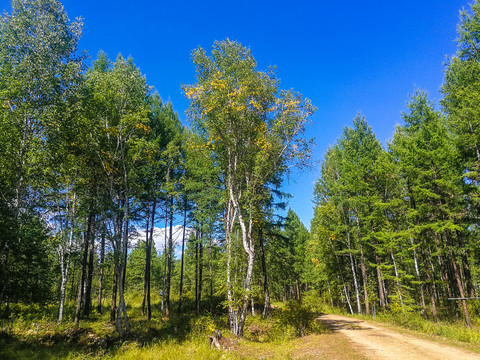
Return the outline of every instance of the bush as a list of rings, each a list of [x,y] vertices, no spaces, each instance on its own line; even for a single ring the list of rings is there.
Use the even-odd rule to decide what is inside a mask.
[[[430,320],[426,320],[418,314],[414,313],[405,312],[403,313],[390,313],[382,314],[378,319],[395,325],[399,325],[406,328],[424,333],[431,334],[444,337],[449,339],[473,343],[480,343],[480,334],[477,329],[466,327],[463,321],[459,321],[450,323],[444,322],[439,322],[435,323]]]
[[[302,302],[303,306],[316,313],[326,312],[331,311],[331,310],[330,306],[325,304],[323,301],[322,297],[318,295],[318,291],[312,290],[305,293],[302,299]]]
[[[324,325],[317,319],[318,315],[309,308],[296,301],[289,301],[286,305],[284,309],[277,314],[274,326],[276,333],[280,333],[287,337],[302,336],[312,333],[319,333],[325,331]]]
[[[214,321],[210,315],[204,315],[206,316],[195,317],[190,321],[191,333],[191,337],[203,336],[206,334],[213,334],[217,327]]]

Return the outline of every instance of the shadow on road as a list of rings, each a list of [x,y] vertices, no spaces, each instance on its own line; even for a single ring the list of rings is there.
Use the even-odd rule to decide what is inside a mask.
[[[318,319],[324,323],[327,326],[333,330],[369,330],[373,328],[360,325],[364,322],[358,320],[335,319],[330,317],[326,314],[321,314]]]

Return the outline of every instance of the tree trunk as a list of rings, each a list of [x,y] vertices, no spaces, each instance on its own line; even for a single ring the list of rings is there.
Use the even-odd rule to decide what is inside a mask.
[[[91,221],[91,217],[93,214],[93,210],[91,205],[89,216],[87,220],[87,228],[84,233],[83,240],[83,252],[81,268],[81,274],[79,283],[78,287],[76,305],[74,321],[74,326],[78,326],[80,320],[80,316],[82,308],[82,304],[84,303],[84,296],[85,298],[84,288],[86,280],[87,272],[87,264],[89,245],[90,227],[92,226]]]
[[[399,277],[399,273],[397,267],[394,254],[392,250],[391,253],[391,257],[393,262],[395,275],[396,279],[397,289],[400,301],[402,307],[402,309],[404,304],[403,302],[403,298],[402,294],[400,281]]]
[[[461,299],[465,297],[465,293],[463,287],[462,281],[461,280],[456,262],[455,256],[452,249],[453,245],[450,238],[450,235],[447,230],[445,233],[446,244],[449,251],[450,258],[458,288]],[[465,299],[461,300],[465,319],[466,324],[470,329],[472,326],[467,306],[467,303]]]
[[[438,233],[435,233],[434,238],[435,236],[435,242],[438,255],[438,260],[440,267],[440,272],[441,278],[445,286],[449,298],[453,297],[452,286],[451,280],[449,277],[447,269],[445,265],[445,264],[442,253],[443,250],[440,242]]]
[[[295,288],[296,296],[296,300],[299,301],[301,300],[300,290],[298,278],[297,278],[295,282]]]
[[[153,241],[154,226],[156,209],[156,200],[154,200],[152,206],[151,214],[151,218],[150,222],[147,218],[146,248],[145,256],[146,262],[145,262],[144,285],[144,294],[142,304],[142,309],[143,315],[147,314],[147,321],[150,322],[151,318],[151,256]],[[150,218],[150,214],[147,214],[148,218]]]
[[[464,288],[469,297],[475,297],[475,290],[473,285],[471,273],[467,253],[465,249],[465,246],[462,235],[459,231],[456,231],[456,236],[458,240],[459,246],[461,250],[461,258],[463,267],[464,281]]]
[[[70,213],[71,220],[66,222],[70,225],[69,234],[69,238],[68,243],[65,247],[61,246],[60,253],[61,251],[59,262],[60,262],[61,272],[60,299],[59,300],[58,323],[59,325],[63,319],[64,308],[68,278],[70,267],[70,259],[73,246],[74,238],[74,231],[76,224],[75,220],[76,212],[76,195],[74,192],[73,196],[72,205],[71,215]],[[69,191],[66,192],[67,198],[69,197]],[[68,204],[68,199],[66,199],[66,200]]]
[[[343,287],[345,296],[349,310],[352,316],[354,313],[351,304],[350,297],[348,293],[346,285],[344,283]],[[332,309],[333,307],[333,301],[332,303]],[[361,309],[360,307],[360,312],[358,313],[361,313]]]
[[[61,276],[60,295],[59,304],[58,317],[57,321],[59,325],[62,322],[63,318],[66,289],[68,277],[69,263],[69,258],[68,260],[64,258],[67,254],[61,254],[59,259],[61,270]],[[73,228],[72,227],[71,232],[72,233],[73,232]],[[61,250],[62,252],[65,250]]]
[[[85,299],[84,316],[88,318],[90,313],[90,310],[92,302],[91,296],[92,288],[93,277],[94,261],[94,251],[95,229],[95,214],[91,214],[91,218],[89,218],[88,232],[89,232],[88,239],[89,237],[88,252],[88,258],[89,256],[88,265],[88,270],[86,286],[85,295]]]
[[[197,314],[200,314],[201,303],[203,283],[203,235],[201,232],[198,241],[198,290],[197,295],[198,293],[196,305]]]
[[[147,291],[146,297],[147,317],[147,321],[151,322],[151,312],[152,314],[151,307],[151,257],[153,242],[153,238],[155,226],[156,200],[154,200],[150,229],[149,243],[147,247],[148,251],[148,256],[146,253],[146,260],[147,260],[146,264],[148,264],[148,270],[146,267],[147,281],[146,285]]]
[[[100,257],[99,272],[98,293],[98,298],[97,311],[100,315],[102,312],[102,304],[103,282],[104,269],[105,253],[105,249],[106,231],[106,227],[105,220],[103,220],[101,239]]]
[[[84,288],[85,274],[86,273],[85,268],[85,267],[82,260],[82,264],[81,275],[79,281],[77,294],[76,305],[74,321],[74,326],[78,326],[80,320],[80,316],[82,307],[83,292]]]
[[[75,293],[75,274],[77,269],[75,265],[76,265],[74,261],[73,266],[71,273],[72,274],[71,279],[70,301],[73,302],[75,299],[76,298]]]
[[[349,256],[351,267],[353,277],[356,296],[357,310],[357,314],[362,314],[362,310],[361,306],[360,295],[359,286],[356,273],[354,260],[351,252],[349,252]],[[347,246],[350,251],[351,249],[350,233],[348,232],[347,232]]]
[[[362,246],[360,246],[361,263],[361,267],[363,284],[364,292],[365,308],[365,312],[368,317],[370,314],[370,308],[368,290],[368,280],[366,268],[365,259]]]
[[[462,260],[463,268],[464,280],[466,292],[470,297],[476,297],[475,292],[475,287],[474,289],[470,268],[468,258],[465,250],[462,245]]]
[[[428,261],[429,267],[431,270],[431,274],[432,286],[435,296],[436,302],[439,303],[441,302],[440,298],[441,300],[440,294],[435,284],[436,282],[436,276],[435,278],[436,273],[436,269],[434,265],[434,261],[433,260],[434,256],[432,255],[431,248],[426,245],[426,250],[428,253]],[[443,282],[442,283],[444,286]]]
[[[480,150],[476,141],[474,141],[474,146],[476,151],[477,161],[479,164],[480,162]],[[470,134],[472,135],[472,139],[475,139],[476,137],[476,135],[473,127],[471,122],[469,120],[469,126]]]
[[[115,326],[120,338],[125,338],[125,336],[129,334],[130,330],[130,326],[127,314],[124,293],[124,282],[122,278],[124,277],[124,273],[123,268],[126,264],[121,264],[119,271],[120,279],[118,280],[119,298],[119,303],[116,312]],[[123,329],[123,325],[125,325],[125,330]]]
[[[410,236],[410,242],[413,248],[414,263],[418,284],[419,282],[420,291],[422,306],[423,313],[425,318],[427,316],[425,300],[424,293],[424,284],[421,278],[420,272],[419,269],[418,262],[415,245],[414,240],[412,236]]]
[[[116,328],[118,333],[121,338],[123,338],[130,333],[130,325],[126,309],[125,299],[124,294],[126,271],[127,262],[126,261],[127,257],[128,245],[129,207],[129,198],[128,191],[126,191],[125,200],[123,224],[122,238],[121,243],[122,246],[121,251],[121,257],[119,270],[119,274],[120,278],[118,282],[119,296],[119,303],[116,312]],[[125,330],[123,330],[123,325],[125,326]]]
[[[227,208],[225,214],[225,226],[226,248],[226,274],[227,278],[226,280],[227,290],[228,312],[228,316],[230,328],[233,333],[237,333],[237,311],[234,305],[233,289],[231,275],[231,264],[232,256],[231,251],[232,233],[236,214],[230,199],[227,202]]]
[[[336,252],[331,238],[329,238],[329,242],[332,252],[334,255],[338,269],[339,269],[341,283],[343,286],[345,297],[348,306],[351,314],[354,314],[352,307],[350,298],[346,284],[345,277],[343,273],[344,263],[342,258],[341,260]],[[349,255],[349,259],[351,263],[351,267],[355,282],[356,293],[357,299],[358,313],[361,314],[361,308],[358,288],[353,260],[351,253]],[[350,250],[350,239],[348,231],[347,233],[347,245]],[[333,306],[333,299],[332,301],[332,308]]]
[[[371,241],[374,249],[374,253],[376,269],[378,287],[378,291],[380,299],[380,303],[383,310],[385,311],[386,309],[386,297],[385,293],[386,293],[383,276],[382,277],[381,267],[381,263],[376,246],[378,245],[376,237],[372,237]],[[373,234],[375,233],[374,229],[373,220],[371,223],[371,233]],[[369,212],[371,212],[371,209],[369,209]],[[357,222],[357,223],[359,227],[359,223]]]
[[[243,300],[242,309],[239,318],[237,333],[236,336],[243,336],[245,322],[248,311],[248,301],[250,296],[251,286],[253,274],[254,263],[254,259],[253,242],[252,244],[250,252],[248,252],[248,260],[247,273],[245,279],[245,295]]]
[[[252,235],[253,217],[251,213],[249,214],[248,221],[243,218],[242,210],[240,207],[238,199],[236,198],[232,188],[230,190],[230,198],[235,209],[236,208],[238,220],[240,226],[243,246],[248,258],[247,271],[244,282],[245,290],[245,294],[242,300],[242,304],[238,323],[237,332],[234,334],[238,336],[243,336],[244,327],[248,309],[248,302],[251,290],[255,255],[254,247],[254,243]]]
[[[421,247],[421,251],[423,259],[427,283],[430,296],[431,304],[431,311],[434,323],[438,321],[437,311],[436,307],[435,296],[433,285],[433,280],[430,275],[429,267],[428,263],[423,247]]]
[[[147,286],[147,272],[148,254],[147,256],[148,251],[148,247],[150,228],[150,206],[148,203],[147,208],[147,210],[145,218],[146,218],[145,223],[146,234],[145,235],[145,258],[146,260],[144,269],[143,284],[143,295],[141,307],[141,312],[144,317],[146,314],[146,308]]]
[[[359,286],[356,272],[355,267],[355,263],[353,257],[351,253],[349,253],[350,263],[351,263],[351,267],[354,283],[355,290],[356,294],[357,310],[358,315],[359,314],[362,314],[362,310],[361,306],[360,295]]]
[[[362,240],[360,224],[359,217],[357,209],[355,209],[355,213],[356,215],[355,217],[358,230],[358,242],[359,244],[361,265],[362,277],[364,291],[365,309],[366,315],[369,316],[370,314],[369,300],[368,289],[368,280],[366,266]]]
[[[260,252],[262,266],[263,280],[263,287],[265,300],[263,313],[263,317],[270,317],[271,315],[271,307],[269,291],[269,286],[267,274],[266,262],[265,258],[264,241],[263,234],[263,230],[260,226],[259,231]]]
[[[195,243],[195,308],[198,315],[198,308],[197,310],[198,300],[199,294],[198,293],[199,285],[198,287],[199,279],[199,252],[198,235],[198,231],[196,236]]]
[[[119,275],[119,269],[118,260],[116,259],[115,258],[114,271],[112,286],[112,291],[110,317],[110,321],[113,323],[115,321],[116,315],[117,295],[117,291]],[[117,256],[114,257],[117,258]]]
[[[66,254],[62,254],[59,259],[61,268],[61,276],[60,295],[59,304],[58,317],[57,321],[59,325],[62,322],[63,318],[65,299],[66,290],[68,277],[69,267],[69,260],[70,262],[69,256]],[[68,256],[68,259],[63,258],[66,256]],[[72,231],[73,233],[73,227],[72,229],[71,233]]]
[[[381,307],[382,305],[383,310],[386,310],[385,292],[383,284],[383,280],[381,271],[380,266],[381,266],[379,257],[375,251],[376,270],[378,286],[380,299]]]
[[[177,312],[180,313],[181,311],[183,295],[184,265],[184,256],[186,228],[187,220],[187,199],[185,196],[184,207],[184,219],[182,233],[183,231],[182,239],[181,260],[180,278],[179,299],[178,309]]]
[[[10,248],[8,243],[8,239],[4,239],[4,242],[2,247],[2,251],[0,259],[0,280],[1,284],[0,301],[0,309],[3,302],[5,292],[8,291],[7,288],[9,282],[7,278],[8,278],[7,269],[8,259],[10,251]]]
[[[173,251],[173,195],[170,200],[170,222],[169,233],[168,248],[167,267],[166,294],[165,309],[165,313],[168,318],[170,315],[170,299],[171,283],[172,273]]]
[[[164,265],[163,282],[161,298],[161,312],[162,316],[164,315],[165,307],[165,300],[166,288],[167,282],[166,284],[167,276],[167,265],[168,261],[167,240],[168,217],[168,195],[165,200],[165,217],[164,238]]]
[[[212,233],[210,230],[209,241],[209,258],[210,256],[209,262],[209,266],[210,286],[210,313],[213,313],[213,296],[214,292],[213,273],[213,244]]]

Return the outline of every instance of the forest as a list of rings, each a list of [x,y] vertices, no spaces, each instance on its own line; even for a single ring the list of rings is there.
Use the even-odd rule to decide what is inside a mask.
[[[440,105],[433,103],[425,91],[415,90],[389,143],[383,147],[360,112],[325,154],[319,166],[313,165],[311,154],[314,142],[304,134],[316,110],[308,98],[293,90],[283,90],[273,67],[260,71],[249,48],[228,39],[213,43],[211,50],[198,47],[191,53],[196,82],[180,86],[190,105],[184,123],[170,101],[164,101],[131,59],[118,55],[115,61],[102,51],[93,59],[79,47],[83,25],[82,19],[70,20],[59,0],[12,0],[12,11],[0,17],[0,342],[12,351],[21,328],[44,327],[41,341],[55,344],[84,334],[98,326],[109,334],[92,340],[106,355],[103,341],[117,345],[136,338],[148,344],[159,338],[212,334],[218,327],[236,337],[263,337],[267,331],[255,322],[268,321],[267,329],[294,337],[323,331],[314,318],[319,309],[405,321],[451,322],[478,332],[480,263],[478,215],[480,207],[480,4],[475,2],[460,14],[456,54],[446,62]],[[309,231],[288,205],[289,196],[281,186],[293,169],[312,169],[320,174],[314,189],[314,216]],[[0,351],[5,358],[20,356]]]

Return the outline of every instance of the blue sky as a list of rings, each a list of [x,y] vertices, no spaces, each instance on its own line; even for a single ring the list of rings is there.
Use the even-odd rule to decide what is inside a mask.
[[[293,88],[309,98],[318,109],[307,131],[307,136],[316,138],[315,159],[320,162],[326,149],[341,135],[344,126],[350,125],[357,112],[362,113],[383,144],[392,136],[396,124],[401,122],[400,112],[405,110],[408,97],[416,87],[429,91],[432,100],[438,100],[446,56],[455,53],[456,28],[460,8],[469,6],[468,0],[428,1],[419,0],[389,1],[265,1],[184,1],[64,0],[63,4],[70,18],[84,17],[84,34],[80,44],[80,49],[86,49],[93,59],[101,48],[113,59],[120,53],[131,56],[146,76],[148,83],[156,88],[164,100],[170,99],[184,122],[188,103],[181,91],[180,85],[194,83],[194,68],[190,58],[191,51],[199,46],[209,50],[215,40],[232,39],[250,47],[260,69],[265,69],[270,65],[276,65],[282,88]],[[308,228],[313,214],[313,185],[319,174],[319,163],[310,172],[294,173],[286,188],[293,196],[289,204]],[[0,8],[10,12],[10,1],[0,0]]]

